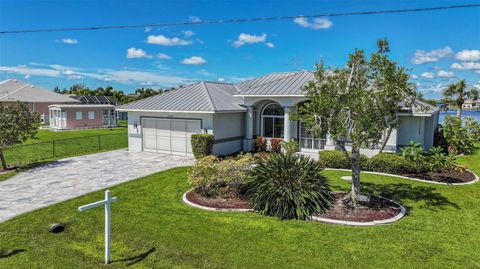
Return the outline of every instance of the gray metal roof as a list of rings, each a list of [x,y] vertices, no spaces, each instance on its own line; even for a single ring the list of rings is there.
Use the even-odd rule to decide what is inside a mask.
[[[16,102],[16,101],[33,103],[37,102],[54,103],[80,103],[80,101],[73,99],[66,95],[58,94],[52,91],[38,87],[28,83],[14,79],[9,79],[4,81],[0,82],[0,102]]]
[[[273,73],[251,80],[236,85],[240,91],[237,95],[241,96],[276,96],[291,95],[303,96],[304,94],[303,88],[310,81],[314,79],[314,73],[309,71],[302,71],[300,72],[287,72]]]
[[[117,108],[119,110],[145,110],[168,111],[182,111],[205,112],[246,111],[246,107],[240,106],[244,101],[240,98],[232,96],[238,92],[234,84],[213,82],[204,82],[202,81],[172,90],[164,93],[123,105]]]

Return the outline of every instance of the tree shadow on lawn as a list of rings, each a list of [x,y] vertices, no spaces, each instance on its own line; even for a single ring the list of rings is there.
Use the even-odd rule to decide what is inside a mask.
[[[26,251],[26,249],[17,249],[9,251],[2,249],[0,249],[0,259],[7,258],[14,255],[21,253]]]
[[[133,257],[116,260],[115,260],[110,263],[121,262],[126,262],[131,261],[125,265],[130,266],[142,261],[148,257],[151,254],[156,251],[156,248],[154,246],[147,251],[138,255]]]
[[[402,204],[409,212],[412,208],[404,205],[403,203],[407,200],[411,200],[417,202],[423,201],[425,204],[419,207],[435,211],[442,210],[446,207],[450,206],[456,209],[461,209],[458,205],[452,202],[447,198],[438,193],[435,188],[423,186],[413,186],[409,184],[403,183],[375,184],[374,183],[362,182],[362,192],[378,195],[393,200]],[[338,186],[332,186],[333,188],[348,192],[351,189]]]

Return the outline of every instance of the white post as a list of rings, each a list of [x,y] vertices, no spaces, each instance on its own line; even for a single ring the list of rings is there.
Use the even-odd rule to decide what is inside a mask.
[[[284,106],[284,141],[290,141],[291,137],[290,132],[291,126],[289,118],[290,111],[290,107],[286,106],[285,108]]]
[[[108,264],[110,260],[110,191],[106,189],[105,194],[105,202],[106,200],[105,207],[105,264]]]
[[[244,145],[244,151],[252,151],[253,137],[253,123],[254,111],[254,107],[252,106],[247,106],[246,123],[245,129],[246,129]]]

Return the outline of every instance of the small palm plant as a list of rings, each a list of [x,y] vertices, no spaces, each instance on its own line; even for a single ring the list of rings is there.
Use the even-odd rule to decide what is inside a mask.
[[[453,155],[449,155],[444,153],[442,148],[440,147],[434,147],[430,149],[429,166],[430,171],[448,171],[455,170],[457,166],[455,162],[455,158]]]
[[[257,211],[263,214],[271,216],[276,216],[281,219],[305,219],[317,213],[324,213],[331,205],[333,200],[329,183],[326,177],[321,174],[322,168],[319,163],[304,156],[297,156],[293,154],[275,153],[268,158],[253,169],[252,174],[254,179],[250,184],[247,196],[252,207]]]
[[[424,158],[423,153],[424,155],[424,149],[421,145],[420,143],[414,141],[410,141],[409,144],[401,149],[402,155],[405,158],[411,161],[422,161]]]

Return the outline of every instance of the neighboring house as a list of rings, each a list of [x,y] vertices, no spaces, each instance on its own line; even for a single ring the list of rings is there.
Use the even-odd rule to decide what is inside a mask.
[[[79,101],[83,104],[104,104],[117,105],[117,102],[109,97],[108,96],[94,95],[96,96],[80,95],[70,95],[70,97],[75,99]]]
[[[290,120],[290,111],[298,104],[307,101],[302,90],[307,83],[315,78],[311,71],[274,73],[238,84],[211,82],[198,82],[158,95],[120,106],[117,110],[128,112],[128,122],[129,150],[134,151],[149,151],[172,154],[191,155],[190,135],[194,133],[210,133],[215,136],[214,155],[226,155],[241,151],[253,151],[253,140],[257,135],[268,138],[281,138],[285,140],[297,139],[303,152],[317,152],[324,149],[336,149],[337,147],[329,137],[312,137],[305,129],[302,123]],[[400,127],[393,131],[386,147],[386,151],[395,151],[412,140],[420,143],[427,149],[433,145],[433,134],[438,122],[438,108],[418,101],[416,107],[410,108],[399,106]],[[365,149],[364,152],[374,154],[378,149]]]
[[[467,99],[466,101],[465,99],[463,106],[462,104],[462,108],[467,109],[469,109],[480,108],[480,100]]]
[[[37,112],[40,116],[41,122],[48,123],[49,119],[49,106],[53,104],[71,104],[80,103],[80,102],[65,95],[59,94],[53,92],[16,79],[10,79],[0,82],[0,102],[21,102],[26,103],[32,112]]]
[[[50,128],[53,130],[66,130],[71,129],[113,127],[117,126],[115,106],[106,104],[105,105],[99,104],[57,104],[49,106],[50,114]]]

